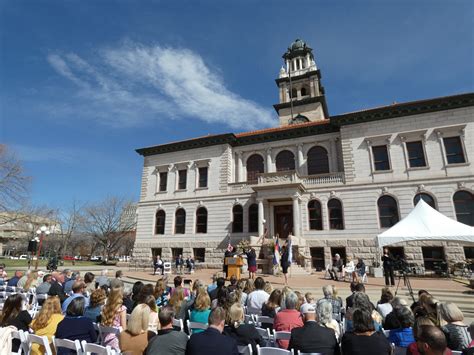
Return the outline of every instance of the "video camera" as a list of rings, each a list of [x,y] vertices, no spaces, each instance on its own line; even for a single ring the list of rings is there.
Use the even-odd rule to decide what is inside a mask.
[[[405,273],[410,273],[411,271],[411,269],[409,265],[404,259],[400,258],[399,258],[395,260],[394,259],[393,266],[394,264],[394,269],[400,272]]]

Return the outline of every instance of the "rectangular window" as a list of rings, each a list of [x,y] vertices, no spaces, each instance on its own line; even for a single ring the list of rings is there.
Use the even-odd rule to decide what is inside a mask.
[[[162,192],[167,190],[167,172],[160,172],[159,175],[159,180],[160,178],[159,185],[159,191]]]
[[[187,170],[179,170],[178,173],[179,180],[178,181],[178,190],[185,190],[187,186]]]
[[[390,170],[390,164],[388,154],[388,150],[386,145],[383,145],[379,146],[373,146],[372,148],[374,163],[374,167],[375,171],[383,171]]]
[[[458,135],[457,137],[453,137],[443,138],[446,154],[448,164],[466,163],[462,146],[461,139]]]
[[[208,168],[206,167],[202,167],[200,168],[199,169],[199,178],[198,187],[201,188],[207,188],[208,186]]]
[[[195,262],[205,262],[205,248],[193,248],[194,258]]]
[[[474,247],[469,247],[465,246],[464,248],[464,252],[466,260],[469,261],[474,261]]]
[[[311,257],[312,263],[312,267],[316,269],[317,271],[321,271],[325,269],[325,258],[324,247],[311,247],[310,250]]]
[[[426,270],[437,271],[442,269],[445,261],[443,247],[422,247],[422,252],[424,264]]]
[[[423,144],[421,141],[414,141],[412,142],[406,142],[406,147],[408,155],[409,167],[412,168],[420,167],[424,167],[426,166],[426,162],[424,153]]]

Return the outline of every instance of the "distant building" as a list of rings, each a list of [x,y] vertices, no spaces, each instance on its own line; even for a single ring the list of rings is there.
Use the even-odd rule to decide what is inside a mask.
[[[267,231],[269,237],[277,234],[284,239],[292,232],[297,252],[311,259],[313,267],[324,268],[335,254],[364,258],[369,266],[376,260],[375,236],[395,224],[409,213],[420,198],[445,215],[469,225],[474,226],[474,110],[474,94],[471,93],[396,104],[332,116],[328,112],[320,71],[316,65],[312,50],[302,40],[296,40],[284,55],[284,65],[276,81],[279,91],[279,104],[273,105],[279,117],[279,126],[250,132],[221,134],[138,149],[144,160],[134,256],[138,258],[151,258],[152,254],[161,254],[166,260],[178,254],[190,255],[209,265],[220,266],[230,237],[233,244],[243,239],[255,240]],[[473,257],[474,245],[447,242],[412,242],[391,247],[393,254],[406,256],[407,261],[433,269],[439,261],[457,262]],[[253,117],[241,117],[246,121]]]
[[[36,231],[43,225],[47,226],[52,234],[61,234],[61,228],[58,222],[50,218],[35,215],[20,213],[1,213],[0,220],[3,223],[0,223],[0,255],[5,255],[3,254],[13,252],[17,249],[16,245],[21,245],[21,249],[27,250],[28,241],[36,237]],[[9,249],[5,247],[9,244],[14,245],[15,249]]]

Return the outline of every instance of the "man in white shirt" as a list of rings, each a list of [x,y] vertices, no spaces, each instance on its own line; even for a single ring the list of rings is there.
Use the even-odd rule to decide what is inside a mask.
[[[248,295],[247,300],[248,314],[260,314],[263,304],[268,301],[269,294],[263,290],[265,283],[262,277],[257,277],[254,284],[256,289]]]

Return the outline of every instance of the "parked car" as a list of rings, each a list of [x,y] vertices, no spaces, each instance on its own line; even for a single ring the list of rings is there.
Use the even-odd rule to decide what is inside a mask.
[[[28,259],[28,255],[20,255],[19,259],[22,260],[27,260]]]
[[[74,256],[69,255],[65,255],[61,258],[64,260],[66,260],[70,261],[75,260]]]
[[[90,259],[90,261],[101,261],[102,259],[102,257],[100,256],[91,256]]]

